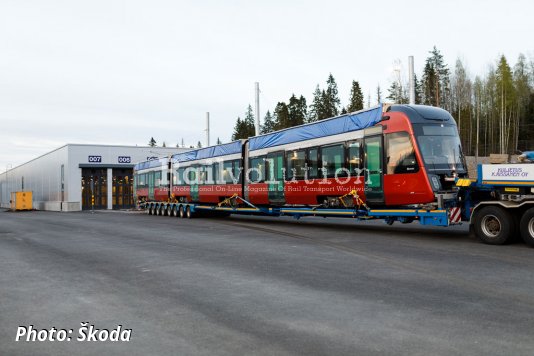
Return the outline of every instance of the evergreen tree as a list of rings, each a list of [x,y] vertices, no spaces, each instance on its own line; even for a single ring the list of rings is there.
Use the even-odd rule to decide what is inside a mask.
[[[407,101],[404,94],[403,88],[398,81],[393,81],[389,89],[388,88],[389,95],[385,98],[389,100],[390,100],[394,103],[400,104],[404,104],[408,102]]]
[[[328,95],[325,90],[321,90],[321,99],[323,103],[323,111],[319,117],[319,120],[322,120],[333,117],[332,107],[331,106],[330,108]]]
[[[238,116],[232,137],[232,141],[240,139],[245,139],[251,137],[255,135],[254,117],[251,105],[249,105],[245,114],[245,119],[241,120]]]
[[[255,119],[251,105],[249,104],[246,111],[244,120],[247,132],[249,136],[247,137],[251,137],[255,135]]]
[[[306,99],[301,95],[299,99],[293,94],[289,100],[288,109],[288,123],[290,127],[301,125],[306,121],[307,112]]]
[[[377,104],[380,104],[382,101],[382,94],[381,89],[379,84],[378,83],[376,92],[377,100]]]
[[[156,147],[157,146],[156,141],[152,136],[148,144],[148,146],[152,147]]]
[[[437,100],[436,95],[438,85],[438,81],[436,72],[434,67],[428,58],[424,68],[423,75],[422,83],[423,93],[423,104],[428,105],[436,105]]]
[[[334,78],[330,72],[327,82],[327,89],[325,93],[324,100],[324,104],[326,118],[337,116],[339,114],[340,100],[338,96],[338,90],[337,85]]]
[[[308,115],[308,109],[307,102],[304,96],[302,95],[301,95],[298,102],[297,107],[297,111],[299,114],[299,121],[302,124],[306,122]]]
[[[201,141],[198,141],[197,144],[197,148],[202,148],[202,145]]]
[[[417,79],[417,75],[415,74],[414,73],[414,78],[415,104],[422,104],[422,85],[421,81]]]
[[[340,114],[340,115],[344,115],[348,113],[345,107],[342,107]]]
[[[358,81],[353,80],[352,83],[351,92],[349,102],[349,104],[346,110],[346,112],[352,112],[360,110],[362,110],[364,106],[364,97]]]
[[[217,139],[216,144],[218,145],[222,144],[222,142],[218,136]]]
[[[278,130],[286,128],[291,127],[291,122],[290,122],[288,106],[283,102],[278,102],[274,110],[274,115],[275,129]]]
[[[511,68],[510,67],[504,55],[501,55],[496,72],[497,85],[496,88],[497,89],[496,96],[499,114],[499,124],[500,138],[499,143],[500,153],[503,154],[508,153],[509,149],[509,144],[511,136],[510,128],[512,123],[512,114],[515,106],[514,97],[514,86]]]
[[[234,131],[232,135],[232,141],[245,138],[249,138],[247,137],[245,137],[244,126],[244,122],[238,116],[236,123],[234,127]]]
[[[165,141],[163,141],[162,146],[164,148],[166,148],[167,147]]]
[[[467,71],[460,59],[458,58],[455,65],[455,69],[451,87],[452,91],[451,92],[451,113],[456,117],[460,137],[465,154],[471,154],[473,124],[471,119],[472,107],[472,84],[467,73]]]
[[[534,62],[531,63],[531,67],[532,73],[529,73],[528,64],[524,55],[520,54],[517,62],[514,68],[513,75],[516,97],[517,109],[516,130],[514,130],[514,143],[513,150],[515,151],[519,149],[523,151],[532,149],[531,138],[533,137],[534,119],[533,110],[534,112]]]
[[[275,131],[275,124],[274,119],[269,110],[267,112],[264,119],[264,123],[261,128],[261,134],[264,134],[269,133]]]
[[[433,49],[430,53],[430,56],[426,59],[423,78],[424,103],[428,105],[433,105],[438,107],[449,108],[450,110],[450,93],[449,70],[443,60],[443,57],[435,45]]]
[[[480,133],[480,128],[481,124],[480,121],[482,110],[482,99],[483,85],[482,81],[479,76],[476,76],[474,83],[474,113],[476,122],[475,135],[475,156],[477,160],[479,155]]]
[[[313,101],[311,105],[310,104],[310,109],[308,117],[308,122],[314,122],[324,118],[324,112],[325,112],[323,100],[323,93],[320,89],[319,85],[317,85],[313,95]]]

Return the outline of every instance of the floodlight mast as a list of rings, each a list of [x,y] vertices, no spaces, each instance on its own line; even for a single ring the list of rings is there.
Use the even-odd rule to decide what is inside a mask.
[[[408,57],[409,77],[409,104],[414,105],[415,103],[415,92],[414,63],[414,59],[413,55]]]
[[[260,135],[260,109],[259,104],[260,106],[259,99],[259,93],[260,91],[259,86],[259,82],[255,82],[255,107],[256,111],[255,124],[255,134],[256,136]]]

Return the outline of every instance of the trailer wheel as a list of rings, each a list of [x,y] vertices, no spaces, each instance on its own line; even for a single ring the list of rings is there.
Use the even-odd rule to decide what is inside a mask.
[[[525,212],[521,218],[520,223],[520,230],[521,236],[525,243],[529,245],[534,247],[534,208],[531,208]]]
[[[146,212],[148,215],[152,215],[152,207],[149,203],[146,207]]]
[[[186,218],[191,219],[193,215],[189,206],[186,207],[185,216]]]
[[[178,214],[180,218],[185,218],[185,214],[184,207],[183,205],[180,205],[179,208],[178,212],[180,213]]]
[[[476,236],[484,243],[494,245],[501,245],[511,241],[514,230],[515,230],[514,221],[510,213],[501,207],[493,206],[487,206],[480,209],[480,211],[476,213],[474,220],[474,227]]]

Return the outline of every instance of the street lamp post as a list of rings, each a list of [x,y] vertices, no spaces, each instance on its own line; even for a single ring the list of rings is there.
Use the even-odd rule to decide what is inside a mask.
[[[7,164],[6,167],[6,189],[7,201],[9,201],[11,205],[11,196],[9,189],[9,186],[8,171],[13,168],[12,164]]]

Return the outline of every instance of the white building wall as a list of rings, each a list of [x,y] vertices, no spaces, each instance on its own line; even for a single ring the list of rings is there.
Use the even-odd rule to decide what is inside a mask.
[[[22,177],[24,177],[24,191],[33,191],[34,208],[41,210],[71,211],[76,210],[81,210],[81,200],[82,194],[81,189],[82,167],[107,168],[132,168],[135,163],[146,160],[151,157],[162,157],[189,150],[180,148],[173,148],[126,146],[93,145],[77,144],[69,144],[1,174],[0,175],[0,207],[9,208],[10,192],[22,190]],[[64,164],[64,193],[61,192],[61,168]],[[112,191],[112,180],[108,178],[108,192]],[[90,160],[89,157],[100,157],[100,161]],[[118,159],[122,157],[130,159]]]
[[[45,202],[56,202],[61,200],[60,173],[60,168],[62,164],[67,164],[67,159],[68,151],[66,145],[53,151],[3,173],[0,177],[0,182],[2,182],[0,205],[5,208],[10,206],[10,193],[17,191],[32,191],[33,195],[34,207],[38,209],[55,210],[60,210],[60,205],[56,203],[49,206],[45,206]]]

